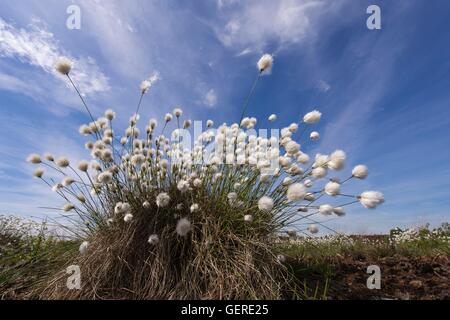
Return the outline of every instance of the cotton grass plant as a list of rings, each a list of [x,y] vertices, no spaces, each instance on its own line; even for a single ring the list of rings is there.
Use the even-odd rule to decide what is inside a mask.
[[[258,71],[256,79],[242,109],[240,121],[230,125],[224,124],[215,129],[213,120],[206,121],[206,130],[192,137],[189,132],[193,121],[184,118],[180,107],[166,114],[161,123],[151,118],[143,130],[138,128],[142,103],[158,78],[157,74],[142,82],[138,106],[124,133],[120,134],[113,125],[116,113],[108,109],[102,117],[95,118],[71,77],[72,63],[65,58],[56,62],[56,70],[67,78],[79,96],[91,121],[80,126],[80,133],[87,138],[86,146],[91,159],[75,164],[65,157],[30,155],[27,161],[41,166],[33,173],[64,200],[60,210],[67,219],[65,226],[81,243],[78,258],[67,263],[80,265],[82,275],[82,290],[68,290],[65,285],[67,275],[63,271],[43,284],[43,296],[48,298],[85,299],[133,298],[138,299],[281,299],[289,290],[290,275],[284,265],[285,257],[276,254],[275,246],[277,237],[284,232],[317,233],[321,224],[314,218],[318,215],[343,215],[345,206],[359,202],[370,210],[383,202],[383,194],[371,191],[358,195],[347,195],[342,190],[349,181],[367,178],[367,167],[358,165],[344,181],[326,179],[330,172],[343,170],[346,154],[340,149],[329,155],[317,154],[314,159],[302,151],[299,142],[307,131],[321,119],[322,114],[316,110],[309,112],[298,122],[281,129],[281,136],[263,137],[256,134],[257,119],[246,114],[250,99],[262,74],[272,67],[274,58],[266,53],[257,63]],[[333,206],[324,201],[327,196],[344,199],[339,206]],[[47,177],[44,167],[54,171],[60,178]],[[186,140],[193,140],[193,148],[186,148]],[[278,116],[270,114],[269,121],[274,123]],[[175,123],[176,130],[169,131],[169,123]],[[310,135],[311,140],[318,140],[319,133]]]

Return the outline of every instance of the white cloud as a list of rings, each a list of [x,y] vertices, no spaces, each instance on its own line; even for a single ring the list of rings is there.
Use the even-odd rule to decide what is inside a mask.
[[[323,80],[319,80],[317,84],[318,89],[323,92],[327,92],[331,89],[331,85],[325,81]]]
[[[324,2],[309,0],[303,0],[299,1],[291,0],[274,1],[270,0],[264,0],[260,1],[251,1],[243,3],[239,9],[233,11],[223,27],[216,29],[217,36],[224,45],[230,47],[247,48],[251,47],[259,51],[272,41],[277,43],[279,47],[290,44],[299,42],[306,37],[307,34],[314,34],[311,21],[317,13],[319,8],[323,8]],[[223,7],[225,3],[220,2],[222,5],[218,7]]]
[[[53,34],[45,29],[39,20],[34,20],[28,29],[19,29],[0,18],[0,56],[12,58],[16,58],[25,63],[42,68],[46,72],[58,76],[54,70],[54,64],[57,58],[61,56],[65,56],[71,59],[74,63],[74,68],[76,71],[73,76],[74,80],[84,94],[90,94],[109,90],[108,79],[100,70],[93,58],[87,57],[74,58],[67,52],[58,46],[58,43]],[[15,83],[16,86],[21,83]]]
[[[203,98],[203,103],[206,105],[210,107],[214,107],[217,103],[217,95],[214,89],[210,89],[205,95],[204,100]]]
[[[239,56],[244,56],[249,54],[253,52],[252,51],[250,48],[245,48],[245,49],[238,53],[236,56],[241,57]]]

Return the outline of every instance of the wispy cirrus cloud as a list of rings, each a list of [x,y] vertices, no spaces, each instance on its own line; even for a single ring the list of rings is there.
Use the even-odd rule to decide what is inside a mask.
[[[298,43],[307,38],[317,34],[320,18],[325,13],[336,8],[336,4],[331,5],[321,1],[309,0],[290,0],[272,1],[268,0],[239,2],[237,1],[224,1],[222,0],[218,2],[218,8],[223,12],[228,13],[223,25],[214,27],[218,38],[225,46],[239,48],[241,53],[247,53],[252,50],[257,51],[261,51],[269,45],[275,44],[277,50],[289,45]]]
[[[74,63],[74,67],[77,71],[73,77],[81,89],[84,94],[92,94],[109,90],[108,78],[101,72],[95,61],[92,57],[76,57],[72,56],[65,50],[59,47],[58,42],[52,33],[46,29],[45,24],[41,21],[36,19],[31,23],[27,29],[23,28],[17,28],[13,25],[0,18],[0,56],[4,57],[15,58],[24,63],[34,66],[39,67],[48,73],[57,76],[57,74],[54,70],[55,61],[62,56],[68,56]],[[3,87],[14,90],[14,82],[11,76],[7,79],[7,76],[3,76],[3,83],[7,83],[9,79],[9,86]],[[15,83],[19,88],[21,84],[15,80]]]

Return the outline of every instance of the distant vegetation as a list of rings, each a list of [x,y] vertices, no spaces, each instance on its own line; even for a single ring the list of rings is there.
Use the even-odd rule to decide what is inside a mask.
[[[393,229],[389,235],[359,236],[338,235],[321,237],[281,237],[276,242],[277,252],[285,256],[285,265],[293,272],[296,295],[286,290],[286,298],[313,299],[349,299],[390,297],[401,299],[407,294],[412,294],[411,298],[447,298],[440,293],[447,292],[442,288],[450,275],[448,259],[450,255],[450,233],[448,224],[444,224],[435,230],[427,227],[405,230]],[[78,254],[80,241],[67,240],[51,234],[46,223],[39,224],[12,217],[0,216],[0,297],[4,299],[40,299],[42,292],[46,290],[55,274],[63,272]],[[407,269],[403,270],[387,283],[384,291],[372,291],[365,288],[365,268],[371,263],[384,265],[383,272],[403,265]],[[360,280],[350,286],[342,280],[353,277]],[[433,288],[426,288],[428,280],[431,284],[434,278],[438,284]],[[430,278],[423,274],[425,268],[429,268]],[[398,288],[403,288],[408,293],[402,293]],[[426,295],[427,290],[435,295]],[[406,283],[401,282],[403,278],[407,279]]]

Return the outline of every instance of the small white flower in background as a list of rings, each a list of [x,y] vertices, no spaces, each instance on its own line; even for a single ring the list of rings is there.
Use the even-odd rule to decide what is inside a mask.
[[[151,207],[150,202],[146,201],[143,203],[143,208],[147,209]]]
[[[158,244],[160,240],[158,235],[154,234],[152,236],[151,234],[148,240],[148,243],[153,246]]]
[[[232,192],[228,194],[227,197],[230,204],[234,203],[237,199],[237,197],[238,197],[236,192]]]
[[[283,186],[288,186],[293,183],[293,182],[292,178],[289,177],[285,177],[282,183]]]
[[[79,248],[79,250],[80,254],[84,255],[87,251],[89,246],[89,242],[85,241],[83,242],[82,242]]]
[[[293,155],[300,151],[300,145],[294,141],[292,140],[287,143],[285,147],[286,151],[289,155]]]
[[[179,108],[175,108],[173,111],[173,115],[178,118],[182,116],[181,115],[183,114],[183,111]]]
[[[271,122],[273,122],[277,120],[277,116],[274,114],[273,114],[269,116],[268,120]]]
[[[252,222],[253,220],[253,216],[251,215],[245,215],[244,217],[244,221],[247,222]]]
[[[184,180],[180,180],[177,185],[177,189],[182,193],[183,193],[187,192],[189,188],[189,184],[188,182]]]
[[[352,172],[352,176],[357,178],[360,179],[365,179],[368,175],[368,170],[367,166],[363,165],[358,165],[356,166],[355,166]]]
[[[306,190],[304,186],[302,184],[298,183],[295,183],[290,185],[287,191],[287,199],[290,201],[295,201],[302,200],[306,194]]]
[[[211,128],[214,124],[215,123],[211,120],[207,120],[207,128]]]
[[[330,159],[327,165],[330,169],[337,170],[341,170],[344,166],[346,158],[346,154],[344,151],[340,150],[337,150],[330,155]]]
[[[118,202],[117,204],[116,202],[115,208],[114,210],[115,214],[119,214],[123,212],[122,208],[123,204],[122,202]]]
[[[79,127],[79,133],[82,135],[86,135],[86,136],[92,133],[92,132],[89,126],[85,124],[84,124]]]
[[[141,94],[145,94],[150,88],[152,84],[149,80],[146,80],[142,81],[142,82],[140,86]]]
[[[302,154],[298,155],[297,160],[299,163],[304,164],[308,163],[310,161],[310,157],[306,154],[304,153],[300,153]]]
[[[362,193],[359,197],[359,199],[362,205],[366,208],[371,209],[375,209],[376,207],[384,202],[384,196],[381,192],[375,191],[367,191]]]
[[[271,68],[273,64],[273,59],[272,55],[268,54],[264,54],[259,60],[257,64],[257,66],[260,72],[262,72],[266,70]]]
[[[319,212],[322,214],[327,215],[331,215],[333,212],[333,207],[331,205],[327,204],[324,204],[319,206]]]
[[[308,227],[308,231],[313,234],[314,234],[318,233],[319,229],[318,229],[317,225],[313,224],[310,224]]]
[[[278,255],[277,257],[277,261],[282,264],[286,262],[286,257],[283,255]]]
[[[68,212],[74,209],[76,207],[73,204],[69,203],[68,203],[64,205],[62,209],[64,212]]]
[[[303,121],[304,123],[308,124],[312,124],[316,123],[320,121],[322,115],[319,111],[315,110],[313,111],[308,113],[304,116]]]
[[[306,179],[303,183],[306,188],[311,188],[313,186],[313,182],[309,179]]]
[[[34,170],[33,175],[34,177],[38,178],[42,178],[43,174],[44,176],[45,170],[42,168],[38,168]]]
[[[114,120],[115,116],[115,112],[111,109],[109,109],[105,111],[105,117],[110,121]]]
[[[157,196],[156,201],[157,206],[161,208],[165,207],[169,204],[170,200],[170,196],[166,193],[162,192],[164,193],[161,193]]]
[[[335,196],[339,195],[340,191],[340,184],[335,182],[334,182],[331,181],[326,184],[324,189],[325,193],[331,196]]]
[[[312,132],[311,131],[310,138],[312,141],[316,141],[320,139],[320,134],[316,131]]]
[[[76,197],[80,202],[85,203],[86,201],[86,199],[84,195],[82,194],[78,194]]]
[[[52,191],[55,192],[56,192],[62,188],[64,187],[59,183],[57,184],[52,187]]]
[[[269,212],[273,209],[274,203],[272,198],[265,196],[264,196],[258,200],[258,209],[264,212]]]
[[[73,66],[72,62],[67,58],[63,57],[61,57],[56,61],[55,66],[55,70],[61,74],[64,75],[68,75],[70,72]]]
[[[59,167],[64,168],[68,167],[70,164],[70,163],[69,159],[65,157],[63,157],[59,158],[56,162],[56,163]]]
[[[190,212],[193,213],[198,211],[199,209],[199,205],[197,204],[192,204],[190,208]]]
[[[191,124],[192,124],[191,120],[185,120],[183,124],[183,128],[186,129],[190,128]]]
[[[346,213],[343,207],[337,207],[333,208],[333,213],[334,213],[338,216],[344,216]]]
[[[41,161],[41,157],[37,154],[32,154],[28,156],[27,161],[33,164],[39,164],[43,161]]]
[[[74,183],[76,181],[71,177],[68,176],[64,178],[61,183],[64,187],[68,187]]]
[[[47,161],[54,162],[55,158],[54,160],[54,156],[50,153],[46,153],[44,156],[44,157]]]
[[[187,235],[191,230],[191,223],[188,219],[184,218],[183,218],[179,220],[176,227],[176,231],[178,235],[183,237]]]
[[[290,132],[294,133],[297,132],[298,128],[298,124],[294,123],[292,123],[288,128]]]
[[[124,217],[124,221],[128,223],[129,221],[130,223],[133,219],[133,215],[129,213],[127,213]]]
[[[113,177],[112,173],[108,171],[105,171],[98,175],[97,180],[101,183],[105,184],[109,184],[112,181]]]
[[[327,171],[326,169],[322,167],[318,167],[318,168],[313,169],[311,173],[313,177],[317,178],[318,179],[325,177],[327,175]]]
[[[165,122],[170,122],[172,120],[173,116],[169,113],[168,112],[165,116]]]
[[[202,180],[198,178],[196,178],[195,180],[194,178],[193,185],[193,186],[197,188],[201,186],[202,184]]]

